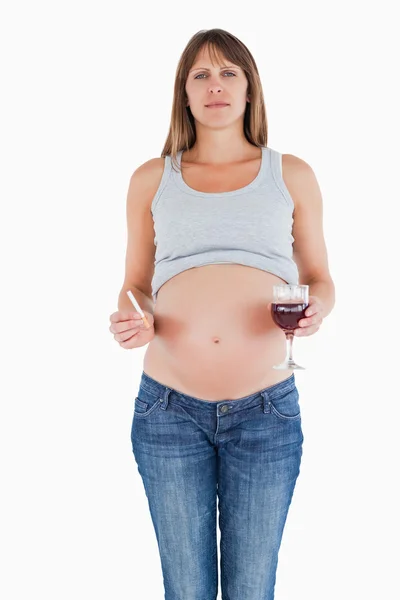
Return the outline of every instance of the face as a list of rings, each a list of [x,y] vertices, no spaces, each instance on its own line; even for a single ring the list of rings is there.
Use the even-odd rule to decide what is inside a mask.
[[[212,65],[211,58],[207,49],[203,49],[199,53],[188,75],[185,88],[188,99],[187,103],[195,119],[203,124],[227,124],[234,121],[243,116],[246,108],[246,101],[250,99],[247,93],[248,83],[245,73],[241,68],[229,61],[223,59],[223,65]],[[218,108],[207,106],[214,102],[224,102],[228,105]]]

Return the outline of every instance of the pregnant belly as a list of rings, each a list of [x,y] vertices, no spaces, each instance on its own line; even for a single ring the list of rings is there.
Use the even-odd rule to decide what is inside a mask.
[[[202,399],[218,401],[241,398],[288,378],[293,371],[276,371],[271,367],[284,359],[286,348],[284,333],[273,322],[268,303],[273,301],[272,285],[286,282],[274,275],[254,268],[235,264],[231,265],[208,265],[188,270],[172,278],[160,288],[154,312],[155,324],[155,336],[148,346],[144,359],[143,369],[146,374],[163,384],[183,393]]]

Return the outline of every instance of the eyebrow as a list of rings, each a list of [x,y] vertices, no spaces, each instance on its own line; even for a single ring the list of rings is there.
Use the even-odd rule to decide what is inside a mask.
[[[197,70],[203,70],[210,71],[210,69],[205,67],[197,67],[199,68],[195,68],[188,72],[190,73]],[[221,67],[221,69],[229,68],[232,69],[238,69],[238,67],[232,65],[229,65]]]

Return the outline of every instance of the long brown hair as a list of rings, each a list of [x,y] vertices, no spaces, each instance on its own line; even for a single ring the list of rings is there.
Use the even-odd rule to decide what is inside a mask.
[[[186,104],[188,100],[185,89],[188,74],[200,50],[207,48],[210,54],[212,65],[217,64],[223,57],[241,67],[247,77],[248,83],[247,92],[250,96],[251,101],[247,103],[244,116],[244,135],[250,143],[258,147],[267,145],[268,132],[266,112],[262,87],[257,67],[254,58],[246,46],[232,34],[222,29],[210,29],[208,30],[201,30],[192,36],[182,54],[177,67],[175,80],[173,102],[169,132],[161,156],[170,155],[173,163],[177,166],[176,157],[178,151],[191,149],[196,140],[196,134],[194,118],[190,109]]]

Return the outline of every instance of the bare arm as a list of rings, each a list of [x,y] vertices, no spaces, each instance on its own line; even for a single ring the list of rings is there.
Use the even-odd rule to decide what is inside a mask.
[[[295,203],[293,231],[294,240],[293,249],[293,257],[298,267],[300,283],[310,285],[310,295],[320,298],[324,307],[323,314],[325,318],[332,310],[335,303],[335,287],[329,269],[328,255],[323,230],[323,203],[321,191],[315,175],[311,167],[303,160],[293,155],[285,154],[282,161],[284,181]]]
[[[155,304],[153,300],[151,284],[154,268],[155,251],[153,222],[151,212],[151,203],[160,183],[164,168],[164,158],[156,158],[148,161],[139,167],[131,177],[126,201],[127,233],[128,237],[125,264],[125,278],[118,299],[118,309],[132,312],[136,310],[126,292],[130,289],[143,310],[154,316],[154,310]]]

